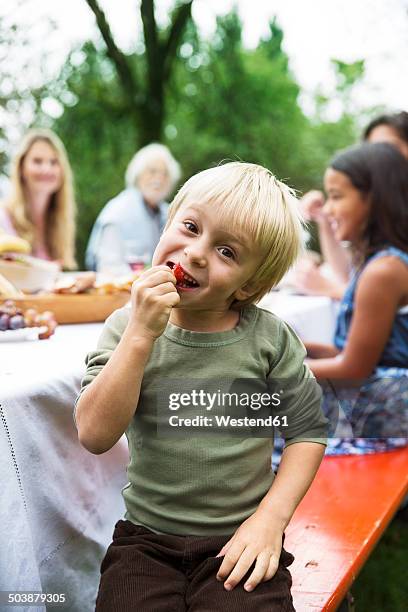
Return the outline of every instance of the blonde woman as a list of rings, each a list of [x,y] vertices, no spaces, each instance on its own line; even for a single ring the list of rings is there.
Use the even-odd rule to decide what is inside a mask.
[[[72,173],[63,143],[52,131],[44,129],[29,130],[23,139],[12,162],[9,195],[0,205],[0,227],[8,233],[25,238],[31,245],[33,255],[46,260],[57,260],[63,268],[75,268],[76,264],[74,255],[75,241],[75,206]]]

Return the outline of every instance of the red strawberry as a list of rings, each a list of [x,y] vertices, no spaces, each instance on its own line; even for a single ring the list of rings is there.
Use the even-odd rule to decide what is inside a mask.
[[[183,269],[182,268],[180,264],[181,263],[177,263],[173,269],[174,270],[172,270],[176,278],[176,280],[179,284],[180,283],[183,281],[184,277]]]

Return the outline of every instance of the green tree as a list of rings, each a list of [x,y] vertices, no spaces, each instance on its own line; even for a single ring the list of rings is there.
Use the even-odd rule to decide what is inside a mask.
[[[329,95],[323,95],[318,91],[315,96],[315,115],[310,122],[311,130],[311,139],[315,145],[309,147],[310,152],[316,161],[316,169],[326,164],[335,152],[350,145],[359,139],[363,120],[366,121],[365,115],[354,104],[354,91],[364,77],[365,69],[365,63],[363,59],[351,63],[347,63],[333,58],[331,62],[334,71],[336,82],[334,91]],[[337,118],[333,120],[328,118],[333,114],[332,106],[335,102]],[[321,185],[321,178],[316,177],[316,185]]]
[[[53,93],[64,106],[64,114],[54,122],[53,127],[66,145],[74,172],[78,204],[77,245],[78,262],[83,265],[84,253],[91,228],[99,211],[106,201],[123,189],[125,167],[139,146],[139,135],[132,117],[128,112],[122,97],[117,75],[104,51],[96,48],[92,42],[86,42],[82,48],[72,52],[62,70],[58,86],[54,84]]]
[[[28,16],[33,14],[30,9],[34,7],[31,0],[14,0],[13,3],[0,3],[0,166],[0,173],[6,171],[7,162],[11,154],[10,141],[15,141],[34,122],[49,94],[48,49],[41,43],[55,28],[55,24],[49,19],[43,20],[36,28],[32,28]]]
[[[342,117],[336,122],[328,122],[318,114],[311,120],[303,114],[298,101],[300,89],[289,67],[289,60],[282,48],[283,33],[276,21],[271,22],[269,35],[252,51],[242,46],[241,23],[235,11],[217,19],[216,33],[208,40],[201,39],[192,20],[187,23],[183,39],[173,65],[173,75],[166,88],[166,112],[163,122],[163,139],[181,163],[185,177],[226,159],[239,159],[263,164],[301,191],[319,185],[325,164],[336,149],[351,143],[355,137],[354,119],[348,116]],[[54,94],[65,108],[63,115],[54,122],[54,127],[66,143],[75,172],[80,208],[80,222],[78,226],[78,254],[81,261],[91,226],[99,211],[106,201],[122,189],[125,167],[141,142],[141,126],[130,112],[118,74],[104,47],[89,42],[70,54],[57,82],[52,84]],[[136,73],[144,63],[144,53],[142,49],[126,58]]]
[[[122,95],[122,103],[138,128],[139,145],[142,146],[152,141],[162,140],[162,130],[165,114],[166,88],[170,80],[177,53],[182,41],[183,32],[191,16],[191,9],[192,1],[180,1],[176,3],[171,15],[170,25],[160,32],[155,16],[154,7],[154,0],[141,0],[140,9],[141,20],[143,25],[143,36],[145,51],[144,55],[134,55],[128,56],[119,49],[115,42],[107,19],[97,0],[85,0],[95,15],[97,26],[106,46],[106,54],[111,61],[116,72]]]
[[[8,12],[0,14],[0,70],[1,74],[0,85],[0,173],[5,172],[9,152],[8,141],[9,132],[14,128],[16,123],[14,118],[21,109],[23,104],[29,93],[22,83],[14,68],[15,49],[17,47],[23,50],[27,43],[25,31],[18,28],[11,14]]]
[[[301,190],[308,188],[320,179],[323,164],[336,148],[336,142],[327,141],[320,130],[321,120],[313,121],[304,115],[299,104],[300,89],[289,67],[289,60],[282,47],[283,33],[275,19],[270,25],[270,33],[252,52],[242,47],[241,24],[236,11],[218,18],[215,35],[208,41],[199,40],[193,28],[186,31],[186,49],[181,49],[187,62],[178,64],[174,84],[169,96],[166,133],[173,149],[183,161],[183,166],[187,175],[223,159],[241,159],[266,165],[280,177],[288,180],[290,184]],[[348,143],[354,138],[347,130]]]

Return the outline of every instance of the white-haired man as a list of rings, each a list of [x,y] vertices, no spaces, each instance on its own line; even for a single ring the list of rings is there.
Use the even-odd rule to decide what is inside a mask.
[[[91,233],[86,253],[86,267],[93,270],[123,273],[129,270],[129,265],[133,262],[150,262],[166,222],[168,205],[165,200],[179,179],[181,174],[179,165],[165,145],[153,143],[139,150],[129,163],[126,173],[126,189],[107,203],[98,216]]]

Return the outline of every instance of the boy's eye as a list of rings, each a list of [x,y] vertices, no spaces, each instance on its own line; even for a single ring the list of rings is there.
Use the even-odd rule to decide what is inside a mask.
[[[196,225],[193,222],[189,221],[184,221],[183,223],[186,229],[194,233],[197,233],[197,229]]]
[[[221,247],[220,246],[219,251],[224,257],[231,258],[231,259],[235,258],[235,254],[234,253],[230,248],[226,247]]]

